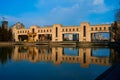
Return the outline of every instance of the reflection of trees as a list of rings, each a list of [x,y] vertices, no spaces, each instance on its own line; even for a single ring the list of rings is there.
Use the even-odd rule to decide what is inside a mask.
[[[7,61],[8,60],[12,58],[12,56],[13,48],[9,47],[0,47],[0,63],[5,64]]]
[[[118,51],[118,50],[111,49],[110,62],[113,64],[120,60],[120,55]]]

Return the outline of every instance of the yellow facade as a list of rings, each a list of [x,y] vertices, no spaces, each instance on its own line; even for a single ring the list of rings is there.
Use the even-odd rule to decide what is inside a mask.
[[[39,41],[40,37],[39,39],[39,35],[44,35],[48,34],[52,35],[52,37],[51,41],[54,42],[59,41],[63,41],[63,34],[78,34],[79,36],[79,42],[91,42],[91,34],[93,33],[102,32],[106,32],[110,33],[110,29],[111,25],[110,24],[106,24],[94,25],[94,26],[89,24],[88,22],[83,22],[78,26],[64,26],[60,24],[53,24],[55,25],[48,27],[50,26],[46,27],[32,26],[28,29],[26,28],[18,28],[20,29],[16,28],[15,24],[13,27],[13,33],[15,41],[19,41],[21,40],[17,37],[20,35],[27,35],[27,37],[29,33],[34,33],[37,35],[33,37],[35,38],[33,38],[35,42],[38,41]]]

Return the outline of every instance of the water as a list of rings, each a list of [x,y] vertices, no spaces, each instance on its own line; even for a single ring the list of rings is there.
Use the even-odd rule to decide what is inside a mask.
[[[69,47],[71,48],[65,47],[53,47],[35,46],[12,46],[8,47],[0,47],[0,80],[94,80],[94,79],[105,71],[112,66],[112,64],[116,62],[118,58],[119,57],[115,55],[119,54],[113,49],[111,48],[101,48],[97,47],[87,48],[77,48]]]

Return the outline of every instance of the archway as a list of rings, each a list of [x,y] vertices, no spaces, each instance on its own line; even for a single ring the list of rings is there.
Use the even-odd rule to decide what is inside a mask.
[[[63,41],[79,41],[79,34],[74,34],[71,33],[67,34],[63,34]]]
[[[19,35],[18,37],[19,41],[23,41],[28,40],[28,36],[26,35]]]
[[[91,42],[109,42],[110,40],[110,33],[106,32],[98,32],[96,33],[91,33]]]
[[[39,34],[38,37],[39,41],[51,41],[52,39],[52,34]]]

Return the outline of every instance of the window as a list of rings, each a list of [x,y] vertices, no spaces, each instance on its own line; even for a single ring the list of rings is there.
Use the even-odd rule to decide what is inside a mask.
[[[75,31],[74,27],[73,30],[74,31]]]
[[[78,31],[78,28],[75,30]]]
[[[56,26],[56,37],[58,37],[58,28]]]
[[[93,28],[91,28],[91,31],[93,31]]]
[[[50,31],[51,32],[52,32],[51,28]]]
[[[61,30],[64,32],[64,29]]]
[[[34,33],[34,27],[32,30],[32,33]]]
[[[94,29],[97,30],[97,27]]]
[[[86,37],[86,26],[83,27],[83,33],[84,31],[83,36]]]
[[[67,28],[66,31],[67,33]]]
[[[98,29],[102,30],[101,27]]]
[[[71,31],[71,29],[68,30]]]
[[[106,30],[106,27],[104,27],[104,30]]]

